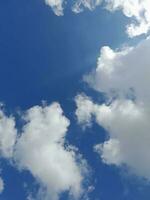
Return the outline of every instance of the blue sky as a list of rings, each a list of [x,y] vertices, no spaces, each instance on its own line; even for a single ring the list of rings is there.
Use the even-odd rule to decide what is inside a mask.
[[[138,75],[148,73],[148,70],[143,67],[142,74],[138,66],[135,70],[135,81],[133,81],[134,75],[130,77],[132,79],[123,79],[124,86],[116,75],[110,79],[103,80],[100,74],[108,76],[101,68],[102,63],[107,69],[107,65],[119,65],[118,59],[122,65],[129,64],[129,68],[132,63],[136,66],[135,52],[144,52],[146,47],[149,51],[148,43],[150,39],[146,39],[149,28],[149,24],[147,24],[146,35],[142,33],[129,37],[125,30],[127,25],[134,21],[139,22],[136,15],[131,18],[126,15],[121,8],[114,10],[114,12],[110,12],[100,5],[94,8],[92,11],[85,7],[84,11],[80,13],[74,13],[71,9],[70,1],[64,8],[64,16],[57,16],[53,11],[50,4],[49,6],[42,0],[16,0],[10,1],[5,0],[0,2],[0,102],[5,105],[1,109],[0,120],[6,119],[0,123],[0,150],[1,154],[0,167],[1,171],[0,176],[4,183],[4,188],[0,195],[0,200],[53,200],[58,199],[62,200],[73,199],[76,193],[80,193],[77,198],[88,200],[148,200],[150,195],[149,173],[143,173],[143,170],[148,171],[148,167],[144,168],[148,157],[149,143],[147,148],[143,150],[144,140],[149,137],[145,133],[148,129],[148,124],[140,125],[141,128],[140,143],[138,139],[136,148],[142,149],[139,155],[139,161],[142,154],[147,155],[145,159],[141,159],[142,164],[137,168],[134,164],[134,157],[138,157],[134,150],[134,143],[130,146],[130,140],[136,141],[136,137],[130,136],[126,141],[133,157],[133,164],[127,155],[131,153],[125,150],[117,130],[124,132],[124,127],[122,124],[122,113],[118,112],[117,105],[112,112],[117,113],[117,118],[107,124],[98,118],[99,114],[96,108],[104,104],[108,107],[116,101],[122,101],[132,100],[128,92],[124,94],[124,90],[133,88],[136,101],[132,102],[134,109],[129,111],[129,116],[132,122],[132,114],[136,109],[140,112],[140,105],[145,105],[141,108],[148,110],[148,105],[149,95],[143,83],[145,81]],[[57,136],[57,127],[65,142],[60,138],[57,142],[62,144],[60,146],[51,142],[49,146],[54,145],[56,149],[53,153],[53,146],[49,150],[49,157],[53,159],[58,156],[57,162],[54,166],[58,167],[63,175],[58,176],[58,188],[53,175],[53,170],[57,175],[57,170],[46,168],[48,179],[43,172],[39,172],[34,165],[34,156],[27,158],[30,153],[28,143],[21,142],[25,139],[21,135],[28,135],[27,140],[30,143],[32,136],[37,131],[42,140],[44,130],[48,130],[49,135],[48,140],[53,140],[53,134]],[[122,148],[122,155],[119,151],[119,164],[114,157],[113,162],[111,159],[112,154],[106,156],[104,146],[101,152],[94,150],[94,146],[98,144],[103,144],[112,139],[117,140]],[[51,112],[40,121],[47,127],[42,129],[40,125],[35,126],[31,123],[36,116],[32,115],[32,109],[27,115],[26,111],[34,106],[39,105],[41,109],[48,108],[52,109],[52,102],[58,102],[64,114],[61,113],[60,108],[54,106],[53,110],[43,112]],[[13,150],[6,155],[7,148],[1,145],[3,138],[8,133],[11,128],[17,130],[16,140],[13,145]],[[125,45],[127,50],[131,44],[134,50],[133,56],[134,62],[129,63],[123,60],[131,60],[130,51],[126,54],[130,57],[124,58],[121,53],[116,59],[116,57]],[[111,63],[109,63],[109,52],[100,53],[100,49],[104,46],[108,46],[112,49],[117,49],[115,57],[111,58]],[[44,157],[40,160],[41,153],[35,163],[43,166],[49,165],[51,167],[51,159],[47,161]],[[84,96],[82,100],[85,110],[80,110],[80,104],[74,101],[77,95]],[[139,121],[134,119],[130,126],[129,124],[130,132],[136,133],[138,128],[134,130],[134,122],[136,125]],[[85,95],[95,106],[93,110],[89,110],[91,103],[86,107],[86,100]],[[56,148],[60,148],[64,154],[64,160],[59,162],[59,153]],[[100,73],[95,71],[98,58],[101,58]],[[6,121],[10,119],[15,122],[15,128],[9,127]],[[130,68],[125,70],[119,74],[122,77],[130,74]],[[140,53],[141,59],[141,65],[143,59],[145,63],[150,63],[149,59]],[[88,74],[91,74],[91,81],[84,81],[83,77]],[[109,97],[109,90],[113,89],[118,95]],[[75,192],[75,188],[79,184],[82,188],[84,192]],[[140,118],[140,122],[146,121],[150,114],[145,114],[143,118]],[[53,120],[55,114],[55,110],[59,113],[57,121]],[[66,149],[71,145],[79,150]],[[128,127],[128,122],[124,117],[123,121]],[[42,148],[47,144],[43,138]],[[34,146],[38,153],[40,146]],[[65,173],[67,168],[67,162],[71,163],[68,169]],[[67,118],[70,122],[69,128],[67,124]],[[68,175],[71,180],[66,183]],[[53,133],[53,123],[56,126]],[[87,172],[82,174],[82,168]],[[137,6],[147,9],[142,5]],[[74,195],[69,195],[70,190]],[[149,80],[145,79],[147,85]],[[126,111],[126,104],[123,104]],[[115,0],[111,0],[115,5]],[[141,83],[136,85],[136,81]],[[38,114],[40,119],[42,114]],[[29,163],[33,157],[33,162]],[[117,124],[114,128],[113,123]],[[33,152],[31,147],[31,156]],[[139,47],[135,46],[140,43]],[[95,75],[90,72],[94,71]],[[112,148],[110,152],[114,152]],[[135,159],[135,163],[139,164]],[[100,77],[102,81],[99,82]],[[48,103],[41,103],[44,101]],[[75,114],[78,109],[79,112]],[[128,82],[132,84],[126,84]]]

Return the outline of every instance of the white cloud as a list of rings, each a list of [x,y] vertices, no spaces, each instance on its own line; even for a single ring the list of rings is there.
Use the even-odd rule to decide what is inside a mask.
[[[84,9],[85,8],[90,9],[88,10],[93,10],[98,6],[101,4],[102,0],[76,0],[76,2],[74,4],[72,8],[73,12],[78,13],[82,12]]]
[[[15,121],[13,117],[11,116],[7,117],[1,109],[0,112],[0,155],[3,157],[7,158],[11,158],[13,154],[13,149],[16,141],[17,133],[15,126]]]
[[[56,15],[61,16],[63,15],[63,4],[64,0],[45,0],[45,3],[52,8],[52,9]]]
[[[150,27],[150,11],[149,7],[150,3],[150,0],[104,0],[106,4],[106,9],[110,10],[111,11],[122,10],[122,11],[126,17],[132,18],[131,17],[136,21],[127,26],[127,31],[130,37],[139,36],[137,35],[145,34],[149,31]]]
[[[24,118],[26,123],[23,128],[23,132],[17,142],[15,152],[15,158],[18,165],[21,170],[26,170],[30,171],[32,175],[36,178],[41,185],[43,190],[38,194],[42,195],[41,199],[46,199],[46,200],[50,198],[54,200],[58,198],[60,193],[67,191],[76,198],[82,194],[83,190],[82,185],[84,169],[86,172],[86,163],[81,157],[77,156],[75,148],[66,144],[65,143],[65,137],[70,123],[68,119],[63,115],[63,111],[58,103],[54,103],[49,106],[39,107],[41,106],[35,106],[28,110]]]
[[[85,78],[93,88],[107,96],[107,102],[101,105],[95,103],[88,97],[84,95],[77,95],[76,100],[77,108],[76,113],[79,123],[86,124],[90,124],[94,116],[97,123],[105,128],[109,134],[110,139],[102,144],[95,147],[95,148],[100,154],[104,162],[108,164],[113,164],[120,166],[125,163],[132,172],[145,178],[150,179],[150,159],[149,155],[150,147],[150,132],[149,134],[150,126],[150,89],[149,91],[150,80],[149,76],[150,72],[150,39],[148,38],[140,43],[139,45],[133,48],[128,48],[121,50],[114,51],[108,47],[103,47],[97,65],[95,72]]]
[[[4,183],[2,178],[0,176],[0,194],[3,192],[4,188]]]

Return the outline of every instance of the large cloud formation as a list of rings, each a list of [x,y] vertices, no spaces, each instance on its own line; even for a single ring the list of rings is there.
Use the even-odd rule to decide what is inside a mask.
[[[38,182],[40,186],[39,194],[36,198],[44,200],[50,199],[54,200],[58,199],[59,195],[63,192],[69,192],[70,195],[76,198],[80,197],[83,191],[82,185],[84,176],[86,172],[86,162],[82,159],[81,155],[77,155],[77,149],[66,142],[65,137],[70,123],[68,119],[63,115],[63,111],[58,103],[54,103],[50,105],[35,106],[26,111],[26,112],[23,116],[24,124],[20,133],[18,129],[18,137],[17,134],[17,128],[15,128],[15,118],[6,116],[2,110],[0,113],[0,136],[0,147],[1,155],[5,158],[13,160],[19,170],[27,170],[35,177]]]
[[[118,11],[116,10],[121,10],[123,14],[127,17],[132,19],[133,22],[131,24],[127,25],[127,32],[130,37],[139,36],[137,35],[146,34],[150,29],[150,10],[149,8],[150,0],[102,0],[75,0],[75,1],[72,7],[73,12],[78,13],[82,12],[85,8],[90,10],[94,10],[97,6],[101,5],[107,10],[111,12]],[[46,4],[50,6],[52,8],[56,15],[60,16],[63,15],[63,6],[64,2],[67,3],[67,1],[61,0],[45,0]]]
[[[76,97],[76,101],[77,107],[76,114],[80,123],[89,125],[94,116],[97,123],[105,128],[109,134],[109,140],[101,144],[95,146],[95,150],[100,154],[103,161],[108,164],[114,164],[118,166],[127,165],[132,172],[145,178],[150,179],[150,157],[148,152],[150,151],[150,99],[150,89],[149,91],[150,80],[149,76],[150,72],[150,59],[149,55],[150,51],[150,39],[148,38],[142,42],[137,46],[133,48],[127,48],[119,51],[119,50],[114,51],[108,47],[102,47],[95,72],[85,78],[90,85],[92,87],[105,95],[107,99],[106,103],[100,105],[94,102],[88,97],[82,94]]]

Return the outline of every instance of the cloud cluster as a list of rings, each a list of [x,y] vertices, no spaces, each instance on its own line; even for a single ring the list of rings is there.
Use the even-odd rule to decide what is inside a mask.
[[[77,96],[76,99],[77,108],[76,113],[79,123],[86,124],[90,124],[94,117],[97,123],[105,128],[109,134],[109,140],[96,146],[95,149],[100,154],[103,161],[108,164],[113,164],[120,166],[124,164],[127,165],[132,172],[143,177],[150,179],[150,158],[148,153],[150,150],[150,132],[149,134],[150,126],[150,89],[149,91],[150,80],[149,76],[150,72],[150,60],[149,56],[150,50],[150,39],[148,38],[140,43],[139,45],[133,48],[128,48],[114,51],[108,47],[102,47],[95,72],[85,77],[86,81],[90,84],[90,86],[107,96],[107,102],[101,105],[93,102],[89,97],[82,94]]]
[[[127,17],[132,19],[133,22],[131,24],[127,25],[127,32],[130,38],[131,37],[138,36],[142,34],[147,34],[150,29],[150,11],[149,7],[150,1],[148,0],[122,0],[75,0],[72,7],[72,11],[76,13],[80,13],[81,12],[86,8],[92,11],[93,10],[98,6],[102,4],[105,9],[111,12],[118,11],[116,10],[121,10],[123,14]],[[50,6],[53,10],[55,14],[59,16],[63,15],[63,6],[64,2],[67,3],[67,1],[61,0],[45,0],[46,4]]]
[[[3,111],[1,111],[0,126],[0,145],[1,155],[6,158],[14,160],[18,170],[27,170],[34,176],[41,187],[40,188],[39,196],[37,198],[45,200],[49,199],[56,200],[62,192],[69,192],[69,194],[75,198],[79,198],[83,191],[82,182],[83,184],[83,178],[86,172],[87,168],[85,160],[82,159],[81,155],[78,154],[76,148],[68,144],[65,139],[70,121],[63,115],[63,111],[58,103],[54,103],[50,105],[39,106],[35,106],[26,111],[26,112],[23,116],[24,123],[21,133],[20,131],[17,137],[17,130],[15,127],[15,118],[6,116]]]

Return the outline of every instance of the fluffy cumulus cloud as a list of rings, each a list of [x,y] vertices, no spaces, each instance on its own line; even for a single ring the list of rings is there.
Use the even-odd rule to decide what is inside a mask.
[[[65,138],[69,124],[70,124],[69,120],[63,115],[63,111],[58,103],[53,103],[52,105],[43,107],[37,106],[33,107],[27,111],[24,117],[25,123],[23,130],[20,137],[17,141],[16,147],[15,148],[14,157],[20,169],[30,171],[33,176],[38,180],[42,187],[40,193],[40,199],[50,199],[50,198],[54,200],[58,199],[60,193],[67,191],[76,198],[80,196],[82,192],[82,188],[83,174],[86,167],[86,163],[80,158],[82,157],[77,157],[76,152],[74,147],[65,144]]]
[[[103,47],[101,50],[100,56],[98,60],[96,70],[84,78],[90,85],[92,87],[106,96],[106,102],[100,105],[92,101],[92,99],[82,94],[77,96],[76,99],[77,108],[76,113],[79,123],[86,124],[90,124],[93,119],[101,126],[103,126],[109,134],[109,140],[101,144],[96,145],[94,149],[100,154],[103,161],[108,164],[114,164],[118,166],[127,165],[132,172],[143,177],[150,179],[150,157],[148,153],[150,150],[150,132],[149,134],[150,126],[150,89],[149,91],[150,80],[149,76],[150,72],[150,59],[149,55],[150,51],[150,39],[148,38],[135,47],[115,51],[108,47]]]
[[[45,3],[52,8],[52,9],[56,15],[61,16],[63,15],[63,4],[64,0],[45,0]]]

